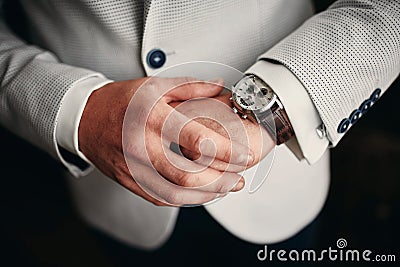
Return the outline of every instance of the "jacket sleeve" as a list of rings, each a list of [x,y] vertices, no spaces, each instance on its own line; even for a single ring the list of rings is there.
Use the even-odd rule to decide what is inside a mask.
[[[305,90],[311,101],[323,124],[321,129],[326,130],[326,138],[331,146],[336,146],[347,130],[363,116],[398,76],[400,72],[400,0],[341,0],[336,2],[325,11],[313,16],[295,31],[258,58],[262,61],[269,61],[267,65],[258,63],[250,69],[250,73],[257,69],[261,76],[268,76],[263,74],[262,66],[270,67],[274,64],[281,64],[295,76],[301,86],[293,87],[292,91],[285,89],[285,97],[295,98],[299,90]],[[293,124],[302,124],[301,120],[308,120],[299,114],[292,116],[288,115]],[[302,142],[298,139],[300,148],[307,151],[312,150],[313,142]],[[315,135],[317,128],[314,124],[312,131]],[[294,102],[282,99],[282,102]],[[291,110],[293,114],[293,108],[284,106]],[[264,77],[267,83],[269,77]],[[325,149],[326,145],[319,146]]]
[[[72,172],[78,172],[78,167],[65,161],[61,155],[57,144],[55,131],[59,112],[66,94],[70,88],[91,77],[98,77],[104,79],[100,73],[63,64],[52,53],[35,46],[27,44],[12,33],[2,18],[0,12],[0,124],[9,130],[55,157],[60,159]],[[0,0],[0,11],[2,10]]]

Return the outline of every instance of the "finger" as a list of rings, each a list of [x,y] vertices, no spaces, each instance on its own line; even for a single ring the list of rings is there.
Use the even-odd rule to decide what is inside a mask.
[[[245,166],[253,162],[254,157],[252,152],[248,147],[233,141],[221,135],[199,123],[191,120],[183,127],[179,135],[179,144],[189,150],[202,155],[218,159],[224,162]]]
[[[183,101],[191,99],[198,98],[214,97],[220,94],[224,88],[224,82],[222,78],[218,78],[210,81],[203,81],[197,80],[193,78],[187,77],[180,78],[173,78],[168,79],[162,86],[169,89],[164,96],[165,102],[169,103],[173,101]]]
[[[163,177],[152,167],[141,164],[135,161],[128,160],[129,170],[123,178],[119,179],[120,183],[122,184],[130,190],[153,203],[161,203],[172,206],[193,205],[198,205],[206,203],[220,197],[220,194],[181,187],[171,183]],[[139,186],[140,190],[137,190]]]
[[[206,156],[199,153],[194,152],[183,147],[179,147],[180,153],[185,157],[201,165],[205,166],[209,166],[209,167],[219,171],[235,172],[236,173],[241,172],[247,169],[250,166],[244,166],[232,164],[229,164],[225,162],[218,159]]]
[[[163,147],[153,144],[148,148],[152,164],[159,173],[170,181],[180,186],[209,192],[224,193],[231,191],[238,183],[242,177],[236,173],[228,172],[221,172],[205,166],[200,165],[181,156],[175,153],[167,147]]]
[[[135,167],[136,170],[143,170],[148,167],[135,161],[134,164],[131,158],[129,165],[129,167],[125,164],[121,166],[117,175],[112,179],[133,193],[141,197],[151,203],[157,206],[172,206],[169,204],[162,201],[161,202],[158,198],[152,197],[156,195],[148,190],[144,191],[141,186],[137,184],[130,171],[130,167]],[[139,177],[139,171],[136,171],[135,174]],[[140,174],[143,175],[144,173]]]

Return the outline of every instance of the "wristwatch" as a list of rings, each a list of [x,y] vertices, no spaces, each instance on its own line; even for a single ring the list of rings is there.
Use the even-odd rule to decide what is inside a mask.
[[[248,119],[263,126],[271,136],[271,137],[276,138],[277,145],[284,143],[294,136],[294,132],[287,115],[279,99],[272,89],[261,79],[254,75],[246,75],[232,87],[232,96],[230,99],[233,106],[233,111],[238,114],[244,119]]]

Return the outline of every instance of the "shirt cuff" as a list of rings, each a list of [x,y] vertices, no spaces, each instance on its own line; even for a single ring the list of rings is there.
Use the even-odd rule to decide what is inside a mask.
[[[298,159],[304,159],[310,164],[315,163],[323,154],[328,147],[330,141],[324,136],[318,135],[317,130],[321,127],[322,123],[320,117],[305,88],[292,72],[283,65],[270,62],[263,60],[259,60],[245,72],[248,74],[254,74],[263,80],[272,88],[279,98],[285,109],[295,133],[295,137],[285,143]]]
[[[63,98],[57,119],[56,130],[56,140],[58,145],[75,155],[79,156],[81,159],[92,165],[92,164],[79,149],[78,132],[79,125],[84,109],[91,93],[112,81],[100,74],[89,77],[74,84],[68,91]]]

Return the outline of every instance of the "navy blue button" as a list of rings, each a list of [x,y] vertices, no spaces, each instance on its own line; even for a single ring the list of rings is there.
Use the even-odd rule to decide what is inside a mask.
[[[374,104],[379,98],[381,93],[381,89],[377,88],[372,94],[370,98],[370,99]]]
[[[362,116],[362,112],[361,111],[357,109],[358,110],[355,110],[351,113],[350,118],[351,124],[355,124],[361,117]]]
[[[147,55],[147,64],[152,68],[159,68],[163,66],[166,60],[166,55],[162,50],[158,49],[152,49]]]
[[[359,109],[362,113],[364,115],[369,109],[372,105],[373,104],[372,100],[368,99],[364,101],[361,105]]]
[[[344,118],[346,119],[343,119],[339,125],[338,129],[338,133],[345,133],[349,128],[351,124],[351,122],[348,118]]]

